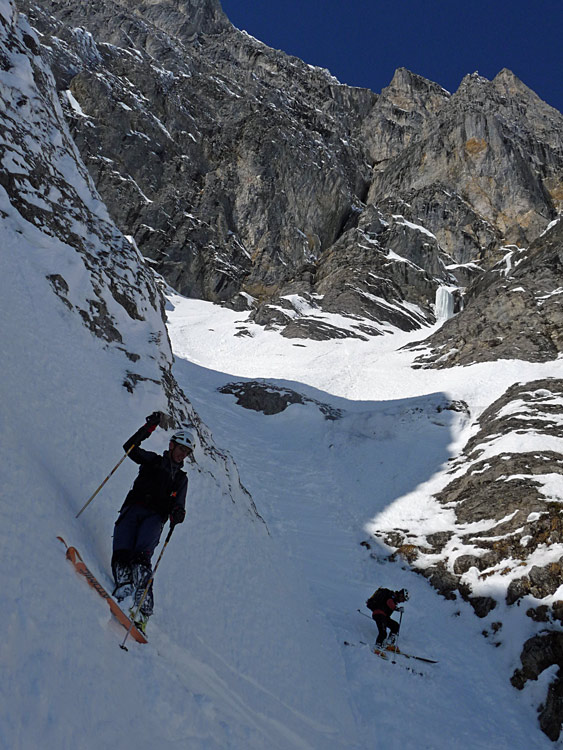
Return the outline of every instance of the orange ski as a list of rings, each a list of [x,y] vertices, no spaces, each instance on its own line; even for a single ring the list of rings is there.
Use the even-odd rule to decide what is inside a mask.
[[[119,606],[106,591],[87,567],[83,561],[79,552],[75,547],[69,547],[63,538],[59,536],[57,538],[64,544],[67,549],[66,554],[67,559],[72,563],[76,571],[85,578],[88,583],[102,598],[106,600],[112,613],[122,626],[127,630],[131,629],[129,634],[139,643],[147,644],[148,640],[132,623],[131,619],[123,612]]]

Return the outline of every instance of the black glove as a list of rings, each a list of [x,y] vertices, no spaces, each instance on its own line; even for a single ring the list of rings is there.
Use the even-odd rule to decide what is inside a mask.
[[[404,612],[404,607],[402,606],[398,606],[397,608],[396,606],[396,611],[400,613]]]
[[[145,426],[150,435],[160,424],[161,420],[161,412],[156,411],[146,417],[146,422]]]
[[[186,512],[184,508],[180,506],[175,506],[172,510],[170,514],[170,524],[172,527],[183,522],[185,518]]]

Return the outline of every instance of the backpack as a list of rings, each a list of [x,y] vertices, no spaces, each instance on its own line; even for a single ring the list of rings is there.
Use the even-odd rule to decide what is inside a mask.
[[[386,588],[378,588],[368,599],[366,602],[366,607],[373,612],[374,611],[382,608],[388,600],[393,595],[392,591]]]

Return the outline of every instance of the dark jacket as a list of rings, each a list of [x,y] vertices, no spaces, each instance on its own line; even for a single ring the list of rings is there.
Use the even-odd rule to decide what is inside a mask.
[[[397,606],[397,592],[384,588],[379,588],[366,603],[368,608],[372,610],[372,616],[381,615],[388,617],[394,612]]]
[[[168,451],[161,455],[138,447],[139,443],[150,436],[151,432],[144,426],[122,445],[126,453],[133,445],[135,446],[128,455],[136,463],[140,465],[139,473],[122,506],[121,510],[131,505],[139,505],[147,508],[159,514],[164,522],[175,506],[185,508],[188,479],[187,474],[181,470],[182,464],[177,464],[171,460]]]

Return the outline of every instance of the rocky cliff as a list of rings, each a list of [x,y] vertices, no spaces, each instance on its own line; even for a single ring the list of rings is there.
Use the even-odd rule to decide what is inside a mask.
[[[561,202],[562,118],[506,69],[491,82],[475,74],[466,77],[455,95],[402,68],[380,94],[339,84],[329,73],[269,48],[230,25],[217,2],[134,3],[114,0],[81,6],[65,0],[19,3],[39,32],[54,70],[75,141],[117,225],[135,239],[141,251],[176,289],[185,294],[254,310],[256,321],[285,330],[286,335],[317,338],[376,335],[396,327],[407,331],[433,321],[437,288],[466,285],[473,276],[503,257],[505,244],[527,245],[547,227]],[[337,311],[360,323],[346,330],[319,323],[317,311]]]
[[[151,379],[164,384],[169,408],[179,419],[187,417],[171,374],[171,353],[165,326],[162,300],[153,275],[143,262],[136,247],[124,237],[111,220],[83,163],[66,125],[51,73],[43,60],[37,38],[23,18],[19,19],[12,5],[7,5],[7,17],[2,17],[2,128],[0,144],[3,168],[0,174],[3,202],[3,233],[11,226],[23,245],[29,232],[34,238],[34,254],[51,288],[71,314],[78,317],[88,329],[110,349],[117,350],[128,364],[124,385],[133,390],[136,384]],[[131,343],[142,329],[146,340],[137,342],[145,354],[147,345],[152,344],[151,357],[143,360]],[[133,336],[123,333],[128,324]]]
[[[542,362],[557,359],[563,350],[562,326],[563,322],[562,294],[563,264],[563,222],[557,220],[526,249],[520,249],[515,246],[505,248],[506,254],[493,268],[483,274],[468,287],[463,313],[450,320],[422,346],[426,350],[418,359],[419,366],[447,367],[501,359],[509,359]]]

